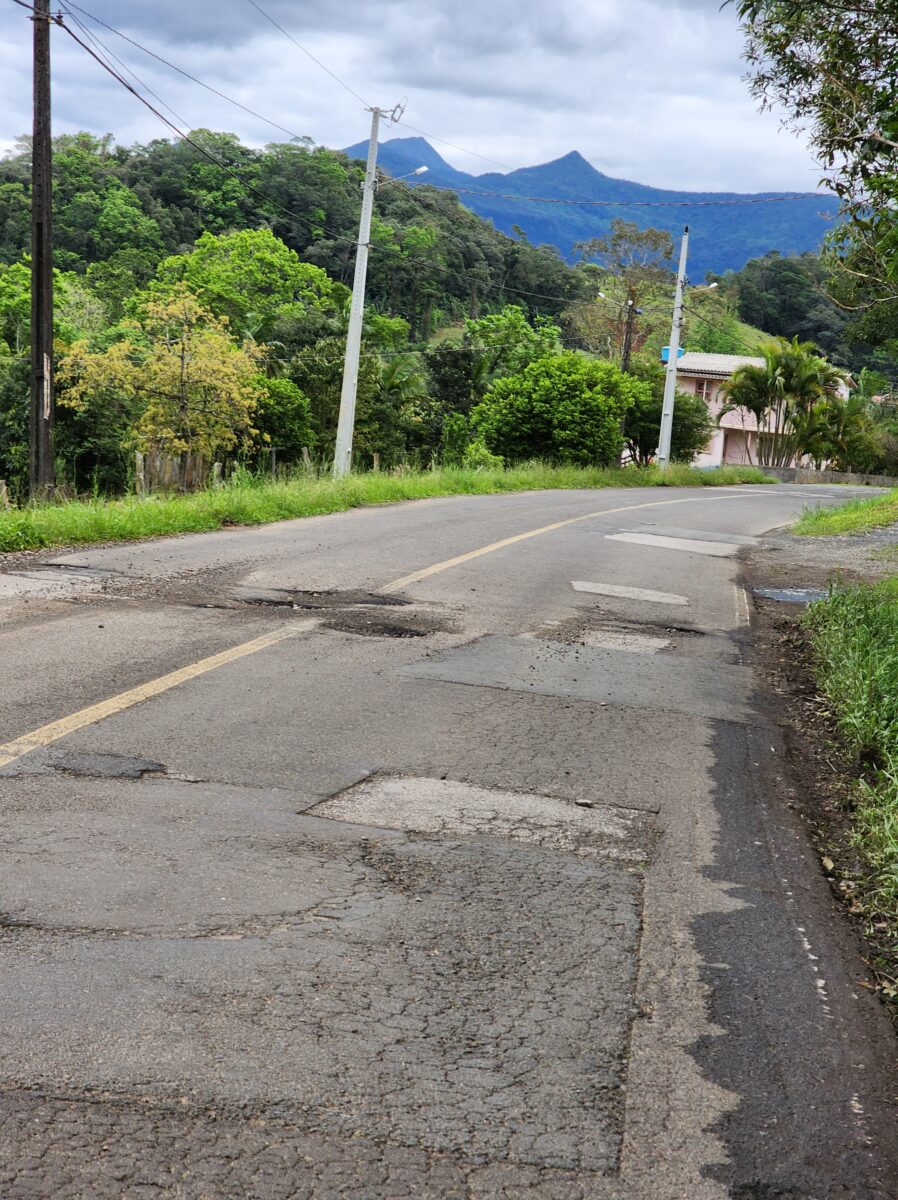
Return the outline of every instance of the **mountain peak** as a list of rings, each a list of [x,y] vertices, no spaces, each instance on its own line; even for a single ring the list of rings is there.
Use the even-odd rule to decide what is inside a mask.
[[[413,170],[420,166],[427,166],[429,170],[447,171],[452,169],[423,136],[411,136],[402,138],[392,138],[380,144],[380,156],[392,163],[408,164],[408,169]],[[346,149],[345,153],[351,158],[367,158],[368,142],[360,142]]]
[[[817,193],[775,205],[753,205],[743,209],[729,207],[733,200],[756,200],[754,196],[664,190],[603,174],[575,149],[552,161],[499,174],[494,171],[476,175],[457,170],[439,155],[423,136],[386,139],[380,146],[378,164],[386,173],[405,178],[408,186],[426,185],[459,190],[464,205],[492,222],[497,229],[515,237],[515,229],[523,229],[532,243],[554,245],[564,257],[574,260],[576,244],[607,233],[615,217],[667,230],[678,237],[685,222],[692,229],[690,274],[701,279],[706,271],[740,270],[747,260],[774,248],[785,255],[817,250],[829,224],[825,213],[835,211],[837,200]],[[349,157],[365,159],[368,145],[365,141],[344,151]],[[415,179],[412,174],[418,166],[428,166],[428,174]],[[713,206],[714,199],[726,199],[728,208]],[[536,198],[559,202],[549,205]]]

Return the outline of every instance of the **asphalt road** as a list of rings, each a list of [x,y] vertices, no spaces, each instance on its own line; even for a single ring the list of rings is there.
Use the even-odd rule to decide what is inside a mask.
[[[740,552],[792,518],[810,498],[842,499],[847,489],[775,488],[561,492],[426,501],[270,526],[23,560],[0,574],[0,803],[0,1012],[0,1196],[3,1200],[97,1198],[208,1200],[493,1200],[885,1200],[898,1195],[895,1039],[801,827],[782,800],[789,786],[780,733],[749,661],[751,599],[739,582]]]

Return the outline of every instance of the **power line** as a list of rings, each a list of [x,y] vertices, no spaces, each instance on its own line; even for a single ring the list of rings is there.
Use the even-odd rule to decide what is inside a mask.
[[[339,234],[292,210],[258,186],[241,178],[237,171],[219,158],[162,113],[94,49],[81,38],[58,16],[53,20],[108,73],[143,105],[175,135],[251,192],[312,231],[320,229],[336,242],[357,247],[357,240]],[[485,291],[499,291],[509,295],[551,301],[560,304],[570,304],[577,296],[560,296],[511,286],[491,280],[485,284]],[[453,269],[427,259],[425,265],[434,271],[470,284],[470,278]],[[403,258],[401,250],[371,244],[371,253],[387,255],[395,258]],[[22,0],[13,0],[21,7],[33,12],[33,6]],[[166,107],[164,101],[158,101]]]
[[[725,334],[738,344],[744,350],[753,356],[756,356],[757,347],[750,347],[743,341],[732,336],[732,332],[725,327],[710,320],[692,308],[684,304],[683,307],[685,312],[717,331]]]
[[[296,140],[303,141],[305,137],[283,126],[202,80],[162,56],[153,50],[103,21],[78,5],[68,2],[65,9],[72,15],[72,10],[76,11],[160,63],[242,111]]]
[[[450,147],[470,156],[514,172],[517,168],[474,151],[411,125],[403,116],[397,119],[396,124],[401,124],[410,130],[424,137]]]
[[[150,88],[148,84],[111,51],[100,39],[93,34],[68,6],[62,11],[73,20],[84,35],[95,47],[109,59],[117,64],[125,72],[141,87],[181,123],[189,126],[190,122],[169,105],[155,92]]]
[[[338,76],[301,43],[286,29],[281,25],[254,0],[247,0],[250,5],[273,26],[314,62],[345,90],[356,99],[368,110],[372,107],[348,84]]]
[[[577,206],[614,207],[707,207],[770,203],[814,199],[814,194],[800,193],[732,199],[712,200],[653,201],[631,200],[605,200],[532,196],[513,193],[429,184],[425,184],[437,190],[461,194],[513,200],[521,202]]]

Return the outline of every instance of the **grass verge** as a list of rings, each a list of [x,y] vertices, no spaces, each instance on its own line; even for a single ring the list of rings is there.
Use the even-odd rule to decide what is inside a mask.
[[[885,948],[892,973],[898,961],[898,576],[873,585],[853,585],[832,591],[828,598],[810,606],[804,619],[811,635],[818,681],[834,706],[840,728],[856,757],[862,772],[854,799],[852,841],[864,864],[864,878],[851,882],[855,911],[862,912],[870,931]],[[893,979],[884,989],[893,1000],[898,998],[898,980]]]
[[[792,530],[797,534],[808,536],[819,536],[866,532],[898,522],[898,489],[893,489],[888,495],[850,501],[836,508],[815,507],[804,512]]]
[[[135,540],[181,533],[209,531],[228,525],[253,525],[348,510],[355,507],[454,494],[485,494],[526,490],[661,486],[719,486],[746,483],[774,482],[754,468],[722,468],[708,471],[674,465],[665,472],[655,468],[590,469],[536,465],[498,470],[446,469],[397,475],[374,473],[353,475],[342,481],[303,475],[281,482],[244,476],[217,489],[186,495],[82,501],[34,505],[0,512],[0,552],[100,542]]]

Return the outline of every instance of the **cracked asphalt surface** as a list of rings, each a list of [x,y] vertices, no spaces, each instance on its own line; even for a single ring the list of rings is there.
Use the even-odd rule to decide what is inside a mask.
[[[0,1003],[4,1032],[0,1079],[0,1197],[4,1200],[300,1200],[837,1200],[893,1200],[898,1194],[895,1039],[799,823],[781,800],[787,786],[780,734],[752,669],[749,603],[735,583],[744,549],[793,518],[811,497],[834,502],[847,489],[778,487],[718,490],[569,492],[424,501],[254,529],[13,560],[0,570],[1,725],[6,743],[98,701],[312,615],[314,627],[25,754],[0,770]],[[508,537],[587,514],[589,518],[451,567],[385,597],[388,582]],[[641,590],[632,599],[573,590],[582,580]],[[645,589],[684,596],[685,606],[646,600]]]

